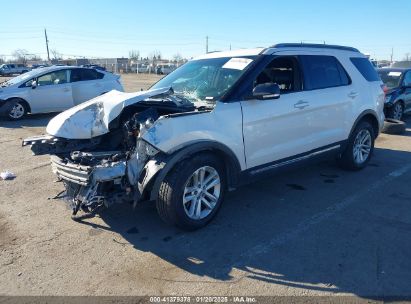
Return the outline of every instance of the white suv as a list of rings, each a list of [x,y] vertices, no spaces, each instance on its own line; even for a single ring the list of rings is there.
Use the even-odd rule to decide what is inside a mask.
[[[368,59],[356,49],[342,46],[295,44],[281,44],[270,47],[208,54],[192,60],[158,82],[148,91],[133,93],[110,92],[64,112],[51,120],[47,128],[48,135],[26,139],[22,144],[31,146],[35,154],[52,154],[52,168],[65,185],[68,199],[72,206],[74,216],[79,211],[94,212],[100,207],[127,201],[137,204],[146,200],[155,201],[159,214],[165,221],[186,229],[194,229],[204,226],[215,216],[222,203],[225,191],[247,182],[260,175],[294,163],[325,155],[334,155],[344,168],[355,170],[365,167],[373,152],[374,142],[383,124],[384,94],[381,81]]]

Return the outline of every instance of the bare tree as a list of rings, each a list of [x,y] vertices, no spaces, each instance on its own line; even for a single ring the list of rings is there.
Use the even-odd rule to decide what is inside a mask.
[[[156,60],[160,60],[161,58],[161,52],[159,50],[155,50],[151,52],[148,57],[149,57],[150,61],[152,61],[154,64]]]
[[[4,56],[0,55],[0,64],[2,64],[6,62],[6,60]]]
[[[131,50],[129,53],[129,58],[134,61],[137,62],[140,58],[140,52],[137,50]]]
[[[183,59],[180,53],[177,53],[173,55],[173,61],[178,65],[182,60]]]
[[[27,50],[23,49],[16,49],[12,54],[12,55],[17,63],[27,64]]]
[[[407,61],[411,61],[411,58],[410,53],[406,53],[404,59],[402,60]]]
[[[58,61],[56,60],[61,60],[62,58],[62,54],[55,49],[53,49],[50,51],[52,54],[52,59]]]

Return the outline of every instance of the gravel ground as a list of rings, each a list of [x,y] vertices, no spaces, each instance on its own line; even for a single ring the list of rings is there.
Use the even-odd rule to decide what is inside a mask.
[[[18,176],[13,180],[0,182],[0,295],[261,295],[353,295],[369,299],[378,296],[411,296],[411,198],[409,183],[411,176],[411,118],[406,133],[400,136],[382,135],[377,140],[375,154],[369,166],[361,172],[348,172],[338,169],[332,161],[324,161],[259,181],[229,193],[217,218],[207,227],[199,231],[187,233],[166,225],[158,218],[154,206],[147,203],[133,210],[131,206],[123,205],[104,211],[97,217],[79,222],[70,220],[70,212],[62,201],[52,198],[63,189],[51,172],[48,156],[33,157],[29,149],[20,147],[22,138],[43,133],[52,114],[31,116],[20,122],[0,121],[0,171],[8,169]],[[124,75],[123,80],[127,91],[146,87],[157,79],[149,76]]]

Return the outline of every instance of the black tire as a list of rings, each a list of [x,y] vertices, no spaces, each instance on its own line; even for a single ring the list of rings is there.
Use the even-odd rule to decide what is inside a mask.
[[[366,167],[372,155],[374,149],[375,135],[374,130],[370,122],[366,121],[361,121],[356,127],[350,136],[345,150],[342,154],[338,161],[339,165],[344,169],[354,171],[360,170]],[[355,161],[354,153],[354,147],[356,139],[359,134],[362,130],[368,131],[371,137],[371,148],[369,153],[364,162],[359,163]]]
[[[382,132],[388,134],[402,134],[404,133],[406,129],[406,125],[405,122],[402,121],[389,118],[386,118],[385,122],[384,120],[384,125],[382,129]]]
[[[156,203],[158,213],[162,220],[169,224],[171,224],[183,229],[191,231],[198,229],[208,224],[217,213],[223,201],[226,187],[226,177],[223,163],[211,153],[200,153],[179,163],[167,174],[160,187]],[[207,216],[201,219],[195,220],[189,217],[186,213],[183,202],[183,196],[185,185],[188,180],[196,170],[205,166],[212,167],[217,171],[220,178],[220,195],[215,206]]]
[[[402,120],[404,113],[404,104],[400,101],[396,101],[391,107],[387,109],[386,114],[387,114],[386,117],[390,119],[401,120]],[[398,115],[396,112],[396,108],[398,108]]]
[[[10,109],[10,111],[7,116],[8,119],[14,121],[20,120],[24,118],[26,115],[28,111],[26,103],[20,99],[16,98],[14,98],[7,101],[14,104],[13,105]],[[12,114],[12,111],[15,106],[21,107],[22,111],[23,111],[21,116],[16,116]]]

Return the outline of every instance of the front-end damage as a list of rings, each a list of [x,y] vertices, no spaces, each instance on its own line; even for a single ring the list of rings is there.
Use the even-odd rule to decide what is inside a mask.
[[[130,202],[135,205],[149,197],[148,190],[156,175],[164,166],[168,156],[143,138],[145,134],[154,134],[156,120],[171,119],[174,113],[199,113],[194,107],[183,100],[176,102],[175,97],[169,98],[170,90],[157,90],[156,92],[133,95],[131,100],[122,94],[105,94],[112,95],[110,100],[106,95],[76,109],[71,109],[56,116],[47,127],[48,135],[27,138],[23,142],[23,146],[30,145],[35,155],[50,154],[51,158],[52,170],[63,183],[65,188],[64,198],[70,204],[74,216],[81,210],[87,213],[95,212],[101,206],[109,207],[118,203]],[[116,95],[120,96],[121,103],[115,101]],[[146,101],[151,98],[150,102]]]

